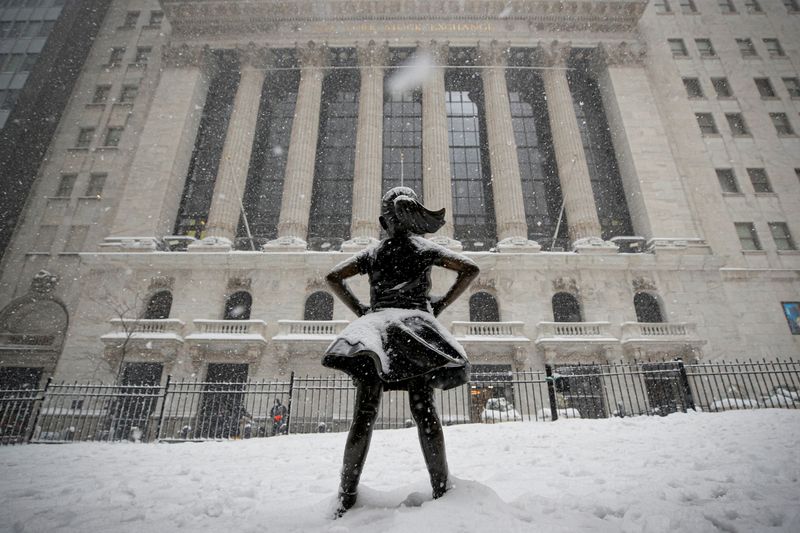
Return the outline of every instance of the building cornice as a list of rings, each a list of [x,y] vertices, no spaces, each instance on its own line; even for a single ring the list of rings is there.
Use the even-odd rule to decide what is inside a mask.
[[[159,0],[175,35],[191,37],[235,35],[244,32],[271,33],[293,31],[300,39],[319,28],[321,23],[331,30],[333,22],[353,25],[352,31],[360,33],[379,33],[400,24],[404,33],[428,34],[481,31],[485,32],[496,26],[497,32],[502,32],[504,24],[523,21],[526,30],[560,32],[585,31],[595,33],[630,32],[635,30],[639,19],[646,8],[647,0],[376,0]]]

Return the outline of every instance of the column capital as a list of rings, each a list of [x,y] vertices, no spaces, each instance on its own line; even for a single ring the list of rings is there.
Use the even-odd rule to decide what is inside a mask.
[[[301,67],[323,67],[328,65],[330,61],[329,52],[329,47],[325,44],[320,44],[313,41],[308,41],[308,43],[300,45],[296,43],[296,52],[299,63]]]
[[[389,46],[387,41],[377,43],[371,39],[367,44],[357,44],[357,56],[359,67],[382,67],[387,65],[389,57]]]
[[[275,62],[275,58],[273,52],[268,48],[257,46],[255,43],[251,42],[244,46],[237,47],[236,52],[239,58],[241,67],[249,66],[258,69],[266,69],[272,66]]]
[[[417,48],[422,51],[430,55],[431,59],[438,65],[446,65],[448,60],[449,50],[449,41],[442,41],[433,40],[425,42],[417,42]]]
[[[592,56],[592,60],[595,64],[595,68],[605,66],[643,66],[647,52],[646,44],[639,42],[627,42],[623,41],[618,43],[600,43],[596,48]]]
[[[200,46],[191,46],[185,43],[177,46],[173,45],[166,45],[162,47],[162,63],[165,67],[174,68],[188,68],[193,67],[206,68],[210,67],[214,63],[210,47],[208,45]]]
[[[506,42],[500,42],[496,40],[489,41],[479,41],[477,49],[479,63],[484,66],[495,66],[502,67],[507,65],[510,48],[510,43]]]
[[[564,67],[569,58],[572,50],[572,44],[568,41],[562,41],[554,40],[549,43],[539,42],[536,52],[537,63],[541,66],[550,67]]]

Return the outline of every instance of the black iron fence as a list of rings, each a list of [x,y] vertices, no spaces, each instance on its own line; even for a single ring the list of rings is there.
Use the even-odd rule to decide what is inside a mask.
[[[33,442],[201,440],[270,437],[281,434],[344,431],[350,426],[356,389],[346,376],[302,377],[293,374],[286,380],[231,383],[166,380],[164,385],[47,384],[43,389],[0,390],[0,444]],[[659,362],[629,362],[598,364],[547,364],[544,371],[532,370],[493,372],[474,372],[468,385],[437,393],[436,403],[443,424],[543,421],[567,418],[598,418],[669,414],[690,409],[713,412],[740,409],[800,407],[800,362],[791,360],[701,363],[685,364],[679,360]],[[385,392],[376,426],[381,429],[413,426],[407,394],[402,391]]]

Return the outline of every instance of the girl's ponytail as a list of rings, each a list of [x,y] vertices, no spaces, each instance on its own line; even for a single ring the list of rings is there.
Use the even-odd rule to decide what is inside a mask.
[[[429,210],[415,199],[408,196],[403,195],[397,197],[394,201],[394,207],[397,218],[401,226],[411,233],[420,235],[428,233],[434,233],[445,224],[445,209],[434,211]]]

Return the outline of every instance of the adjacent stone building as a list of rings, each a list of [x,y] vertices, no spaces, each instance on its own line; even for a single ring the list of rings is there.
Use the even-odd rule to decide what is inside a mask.
[[[796,356],[799,350],[800,262],[795,240],[800,233],[800,10],[795,0],[546,0],[512,1],[442,0],[112,0],[57,130],[2,265],[0,288],[0,373],[6,386],[45,378],[153,383],[174,377],[216,380],[323,373],[319,355],[353,315],[327,292],[323,277],[333,265],[380,238],[378,211],[382,191],[402,183],[416,188],[429,208],[447,208],[449,222],[431,239],[470,255],[483,270],[475,285],[440,318],[464,344],[478,370],[513,369],[596,361],[675,358],[710,360]],[[434,286],[441,292],[452,277],[437,271]],[[359,279],[354,289],[367,299],[367,282]]]

